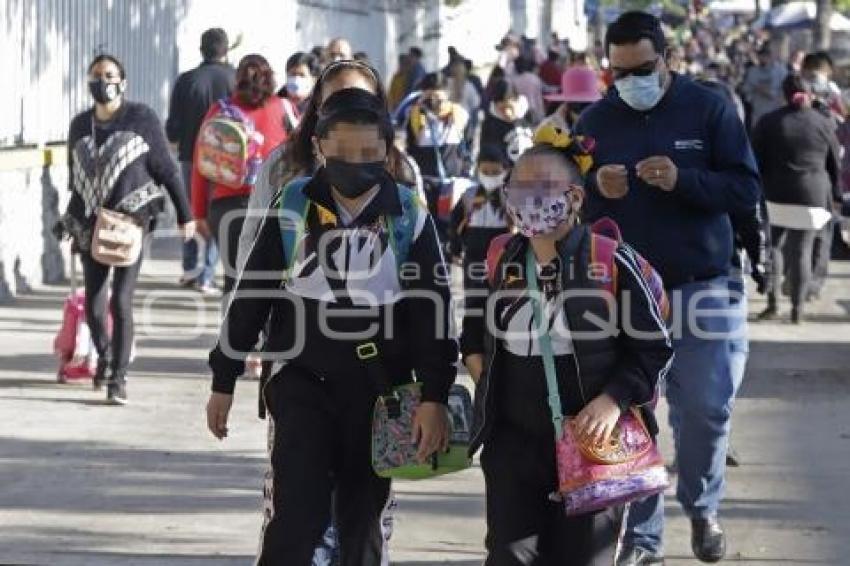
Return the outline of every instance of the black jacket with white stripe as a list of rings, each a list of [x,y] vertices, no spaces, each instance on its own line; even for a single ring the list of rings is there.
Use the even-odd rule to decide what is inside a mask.
[[[657,304],[641,273],[634,251],[627,245],[621,243],[615,254],[617,281],[616,309],[612,309],[601,283],[593,277],[594,272],[591,268],[591,232],[588,226],[578,226],[556,245],[562,265],[562,285],[564,313],[572,342],[575,362],[572,374],[565,379],[578,379],[588,402],[603,392],[612,396],[623,410],[633,405],[642,406],[645,420],[653,434],[657,433],[657,425],[648,404],[654,399],[657,386],[669,369],[673,356],[672,342]],[[493,393],[498,387],[503,346],[485,321],[493,316],[481,316],[488,311],[499,313],[525,291],[524,262],[529,240],[517,234],[507,243],[488,296],[467,297],[461,347],[464,359],[471,354],[483,354],[485,361],[481,378],[476,388],[475,416],[470,453],[474,453],[486,439],[492,429],[498,404]]]
[[[320,169],[302,190],[312,204],[306,217],[305,232],[293,263],[287,260],[283,245],[277,199],[273,202],[247,258],[222,325],[220,340],[209,356],[214,391],[232,394],[237,377],[244,371],[244,356],[252,350],[268,320],[266,354],[275,361],[293,365],[322,380],[361,380],[368,386],[368,371],[356,355],[357,345],[375,340],[392,386],[415,381],[422,383],[422,400],[446,403],[449,389],[456,376],[457,344],[450,327],[450,280],[433,221],[424,206],[417,204],[415,228],[407,257],[398,263],[381,220],[387,216],[401,216],[400,191],[410,191],[387,176],[376,195],[348,226],[341,226],[328,182]],[[292,274],[284,275],[291,264]]]

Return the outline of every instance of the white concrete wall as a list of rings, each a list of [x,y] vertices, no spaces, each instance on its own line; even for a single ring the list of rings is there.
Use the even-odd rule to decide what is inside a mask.
[[[178,31],[177,54],[178,67],[181,72],[197,66],[201,62],[200,47],[200,35],[208,28],[221,27],[228,33],[231,43],[241,36],[241,43],[227,57],[235,67],[244,55],[257,52],[267,58],[275,71],[279,84],[284,81],[286,59],[294,52],[302,48],[296,33],[298,14],[298,4],[296,0],[239,0],[236,4],[231,0],[191,0],[188,5],[187,14]]]
[[[0,170],[0,267],[0,302],[44,283],[54,283],[63,280],[63,266],[59,245],[50,231],[58,218],[60,210],[65,210],[69,196],[67,185],[67,168],[63,162],[50,167],[35,166],[27,168]]]
[[[490,0],[466,0],[456,8],[446,8],[441,18],[439,62],[441,66],[448,63],[448,46],[455,46],[466,58],[471,59],[478,68],[495,62],[497,58],[495,47],[506,33],[515,26],[508,0],[499,2]]]
[[[588,47],[588,43],[587,18],[584,12],[584,0],[553,0],[551,30],[558,33],[559,37],[569,39],[571,48],[576,51],[585,51]]]

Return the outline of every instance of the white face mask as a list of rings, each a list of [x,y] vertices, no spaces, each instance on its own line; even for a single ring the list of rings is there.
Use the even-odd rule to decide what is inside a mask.
[[[507,173],[503,173],[496,175],[485,175],[481,173],[478,174],[478,178],[481,185],[487,192],[491,192],[500,188],[504,185],[504,181]]]
[[[828,91],[829,87],[829,77],[824,73],[819,72],[815,73],[812,81],[812,85],[813,89],[817,92],[824,92]]]
[[[631,75],[615,81],[615,85],[621,99],[629,106],[635,110],[640,111],[646,111],[655,107],[661,99],[664,93],[661,85],[659,72],[656,71],[646,76],[639,76]]]
[[[311,77],[297,76],[287,76],[286,89],[288,94],[302,98],[306,98],[310,93],[314,85],[315,80]]]

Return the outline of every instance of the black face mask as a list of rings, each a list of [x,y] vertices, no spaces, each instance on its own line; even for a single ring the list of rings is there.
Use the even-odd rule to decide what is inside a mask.
[[[90,93],[96,102],[102,104],[106,104],[116,99],[124,92],[119,83],[109,83],[102,79],[97,79],[88,83]]]
[[[340,192],[345,198],[355,198],[363,194],[382,180],[386,173],[383,161],[352,163],[336,158],[326,158],[325,172],[328,182]]]

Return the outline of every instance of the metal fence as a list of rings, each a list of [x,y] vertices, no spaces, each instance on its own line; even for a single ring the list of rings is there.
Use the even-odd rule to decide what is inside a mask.
[[[187,12],[189,0],[0,0],[0,73],[6,84],[0,90],[0,146],[39,144],[65,140],[70,118],[91,104],[86,85],[86,66],[97,52],[106,51],[118,57],[127,67],[130,99],[147,103],[162,117],[166,115],[169,92],[177,73],[177,51],[175,47],[179,25]]]

